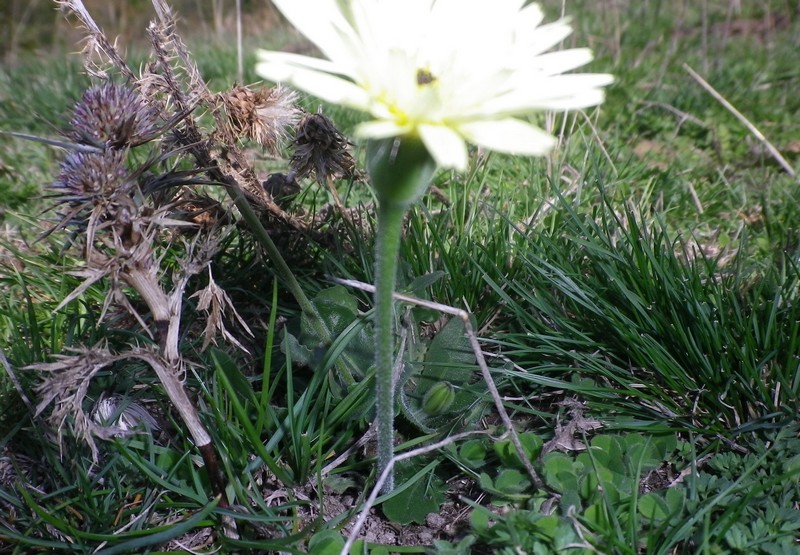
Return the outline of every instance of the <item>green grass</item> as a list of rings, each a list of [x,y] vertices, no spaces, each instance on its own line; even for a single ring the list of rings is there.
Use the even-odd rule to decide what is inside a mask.
[[[558,552],[569,544],[575,553],[793,553],[800,537],[797,419],[800,397],[800,283],[797,187],[742,125],[687,74],[684,63],[697,71],[756,125],[797,168],[799,15],[785,2],[774,0],[731,12],[727,1],[681,7],[656,0],[606,6],[577,0],[566,3],[576,28],[576,44],[591,44],[598,56],[591,69],[612,72],[616,80],[600,113],[551,118],[553,131],[568,130],[562,143],[547,160],[474,153],[475,164],[464,176],[442,171],[434,181],[448,201],[429,195],[410,212],[401,254],[400,288],[432,300],[471,310],[498,385],[546,489],[533,488],[510,442],[479,436],[409,462],[399,475],[407,488],[385,504],[387,518],[425,525],[426,509],[447,500],[449,515],[464,510],[459,537],[431,528],[429,552]],[[358,447],[333,470],[325,467],[367,432],[374,407],[369,294],[333,286],[325,276],[373,281],[372,195],[365,184],[338,183],[348,207],[363,206],[364,226],[336,218],[321,224],[322,244],[282,228],[269,229],[333,336],[329,343],[316,335],[244,227],[229,237],[213,265],[213,275],[255,335],[228,319],[228,330],[248,349],[247,353],[218,337],[217,346],[201,351],[204,320],[193,297],[186,299],[181,346],[187,367],[186,383],[221,456],[231,509],[216,507],[201,459],[155,376],[141,363],[103,367],[90,383],[86,408],[103,392],[124,394],[150,408],[164,422],[165,433],[101,443],[99,464],[92,465],[88,447],[68,433],[60,448],[44,415],[33,416],[3,372],[0,382],[0,463],[12,469],[0,490],[0,553],[25,553],[35,549],[87,553],[103,547],[118,553],[178,550],[178,541],[230,551],[326,552],[343,544],[343,526],[357,515],[375,479],[371,447]],[[48,147],[4,136],[0,138],[0,199],[8,226],[0,240],[0,346],[25,394],[36,404],[40,376],[25,367],[81,346],[153,345],[153,341],[125,312],[114,307],[99,321],[108,284],[100,281],[56,313],[54,309],[81,281],[70,273],[81,254],[62,250],[65,234],[33,242],[44,226],[40,195],[55,175],[61,153]],[[399,440],[406,449],[457,431],[487,429],[495,439],[501,432],[463,340],[432,310],[416,308],[402,315],[407,337]],[[87,82],[76,56],[66,61],[51,55],[0,69],[0,129],[56,136]],[[212,90],[223,90],[235,81],[235,53],[229,46],[197,47],[194,52]],[[454,406],[432,415],[420,409],[426,392],[444,379],[457,391]],[[329,197],[310,183],[287,209],[314,213]],[[327,105],[324,111],[348,132],[361,116]],[[223,515],[237,521],[238,540],[220,534]],[[759,31],[758,23],[769,14],[785,14],[778,28]],[[182,246],[164,246],[164,266],[178,264]],[[208,284],[206,273],[192,279],[186,296]],[[256,81],[250,47],[245,82]],[[258,171],[274,170],[281,162],[260,160]],[[408,542],[389,550],[424,551]],[[145,307],[134,298],[135,308],[150,322]],[[380,553],[379,538],[363,550]],[[315,99],[302,99],[306,109],[317,110]],[[560,2],[551,1],[547,12],[558,14]]]

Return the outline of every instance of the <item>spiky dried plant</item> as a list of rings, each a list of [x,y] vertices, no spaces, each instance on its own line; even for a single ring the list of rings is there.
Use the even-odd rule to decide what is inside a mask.
[[[151,141],[162,132],[158,127],[158,110],[146,103],[137,91],[130,87],[110,82],[105,82],[89,88],[75,107],[66,135],[79,143],[91,144],[101,147],[110,147],[116,149],[135,146]]]
[[[214,446],[184,385],[184,367],[198,362],[185,360],[179,348],[182,309],[190,278],[208,269],[237,216],[230,206],[202,194],[198,186],[212,184],[224,187],[303,310],[323,341],[329,333],[262,226],[257,211],[264,213],[294,229],[310,234],[309,224],[284,211],[261,184],[242,144],[246,138],[275,153],[298,118],[294,94],[282,89],[257,89],[237,85],[225,93],[211,93],[175,28],[175,18],[164,0],[152,0],[157,16],[147,29],[152,49],[151,59],[137,75],[91,17],[81,0],[56,0],[59,5],[76,16],[86,32],[85,67],[98,82],[76,104],[65,135],[71,143],[50,192],[61,216],[47,233],[70,227],[84,264],[71,272],[84,280],[60,305],[73,301],[94,284],[105,283],[108,288],[101,319],[114,307],[127,311],[154,340],[151,346],[132,346],[119,352],[97,345],[60,355],[55,361],[32,366],[42,373],[37,414],[50,409],[50,419],[61,434],[68,426],[99,455],[93,438],[109,438],[120,431],[100,425],[82,408],[95,374],[131,358],[153,369],[203,457],[214,495],[226,506],[225,482]],[[326,182],[354,171],[345,140],[322,115],[307,121],[298,132],[293,170]],[[233,319],[246,329],[225,292],[209,277],[209,287],[196,293],[209,314],[203,342],[207,345],[219,337],[234,345],[238,343],[226,330],[223,321]],[[168,273],[162,265],[167,250],[180,258]],[[214,125],[202,125],[197,113],[211,113]],[[146,306],[150,317],[139,313],[141,306],[131,295],[131,289]],[[225,534],[236,535],[230,525]]]
[[[229,208],[201,193],[197,184],[219,184],[300,229],[305,225],[280,209],[262,187],[238,142],[242,136],[276,152],[297,118],[294,94],[282,89],[252,89],[238,86],[220,95],[210,93],[175,28],[174,17],[163,0],[152,0],[158,16],[147,30],[153,49],[152,59],[138,76],[92,19],[81,0],[58,0],[60,6],[76,15],[86,32],[85,66],[97,81],[76,104],[65,133],[69,148],[49,195],[60,216],[46,234],[70,227],[74,245],[83,255],[83,265],[71,272],[84,280],[61,304],[68,304],[94,284],[103,283],[109,287],[100,319],[114,306],[130,313],[153,339],[153,344],[113,351],[107,346],[92,346],[59,355],[55,361],[31,366],[41,374],[37,415],[47,410],[60,439],[68,427],[88,444],[95,459],[100,455],[94,438],[107,439],[120,434],[119,426],[109,427],[92,418],[109,408],[107,402],[88,415],[83,408],[95,373],[134,358],[154,371],[204,459],[214,495],[221,497],[220,506],[226,506],[225,481],[210,437],[184,384],[185,361],[179,347],[182,310],[189,278],[208,269],[234,222]],[[210,314],[205,336],[208,345],[217,333],[234,345],[239,344],[223,325],[230,313],[242,323],[226,294],[212,280],[200,299],[205,299]],[[215,117],[214,126],[204,130],[193,113],[198,106]],[[162,265],[167,249],[180,258],[169,273]],[[140,314],[130,290],[145,303],[151,317]],[[195,218],[199,213],[215,215],[200,222]],[[226,535],[237,535],[229,520]]]
[[[338,130],[330,119],[320,111],[314,114],[307,114],[300,121],[296,128],[296,133],[292,146],[293,152],[290,162],[290,171],[287,177],[288,182],[313,176],[320,185],[328,189],[340,214],[350,221],[350,215],[345,209],[334,184],[335,179],[343,178],[352,179],[357,177],[356,164],[349,151],[350,144],[346,137]]]
[[[72,272],[85,280],[61,304],[71,302],[91,285],[105,279],[110,284],[101,319],[113,302],[132,314],[158,344],[141,353],[139,348],[119,353],[96,347],[61,356],[57,362],[33,365],[45,377],[39,388],[40,398],[37,414],[52,405],[51,419],[61,434],[68,420],[76,434],[88,442],[95,460],[99,454],[92,437],[106,439],[116,435],[93,421],[81,409],[92,378],[99,369],[129,358],[138,358],[150,363],[200,449],[209,451],[211,463],[215,461],[211,442],[182,383],[182,359],[177,344],[184,291],[189,278],[207,266],[216,253],[225,230],[221,227],[195,234],[184,246],[183,260],[171,290],[166,289],[160,264],[164,249],[172,247],[163,231],[168,228],[197,228],[194,224],[171,217],[180,202],[175,195],[164,198],[155,194],[166,186],[191,182],[197,171],[177,173],[161,169],[163,160],[182,155],[180,148],[162,154],[156,140],[185,119],[162,115],[139,94],[133,85],[105,81],[89,89],[76,105],[66,135],[76,144],[94,148],[70,151],[61,163],[58,177],[52,186],[54,204],[62,209],[62,217],[47,233],[67,226],[77,230],[76,240],[84,257],[84,266]],[[153,317],[152,329],[137,311],[123,286],[132,287],[147,305]],[[154,141],[145,163],[136,164],[133,149]],[[216,490],[223,488],[216,479]],[[159,120],[169,122],[159,127]]]

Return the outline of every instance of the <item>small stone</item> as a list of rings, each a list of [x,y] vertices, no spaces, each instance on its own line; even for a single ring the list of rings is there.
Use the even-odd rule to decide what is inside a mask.
[[[446,524],[445,520],[440,514],[436,513],[429,513],[426,518],[426,522],[428,526],[435,530],[439,530],[443,529]]]

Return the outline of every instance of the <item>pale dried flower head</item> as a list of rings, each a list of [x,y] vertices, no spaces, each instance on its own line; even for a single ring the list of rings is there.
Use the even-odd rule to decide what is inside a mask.
[[[156,432],[160,430],[160,425],[150,412],[142,405],[125,396],[119,395],[113,395],[107,396],[103,395],[97,401],[92,410],[92,420],[99,426],[109,428],[109,432],[115,436],[122,437],[134,431],[147,432]]]
[[[235,135],[245,137],[254,141],[266,149],[273,151],[277,151],[281,144],[287,137],[287,129],[295,124],[298,118],[298,111],[294,104],[297,94],[289,89],[280,87],[268,88],[263,88],[255,90],[245,86],[236,86],[229,91],[221,95],[228,116],[231,129]]]
[[[76,437],[85,441],[91,450],[93,461],[97,461],[99,452],[93,437],[107,439],[115,436],[108,429],[97,425],[84,410],[84,400],[87,394],[91,380],[101,370],[121,360],[120,356],[112,354],[108,349],[102,346],[75,350],[68,354],[56,355],[52,362],[35,364],[29,367],[42,375],[43,380],[37,387],[39,402],[36,408],[36,416],[40,415],[50,404],[54,408],[48,418],[49,423],[56,429],[58,441],[62,448],[65,426],[69,425]]]

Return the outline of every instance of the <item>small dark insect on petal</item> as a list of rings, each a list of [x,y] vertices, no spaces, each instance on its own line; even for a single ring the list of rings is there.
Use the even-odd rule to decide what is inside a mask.
[[[424,69],[418,69],[416,79],[417,77],[417,85],[421,86],[430,84],[436,81],[436,77],[428,70]]]

